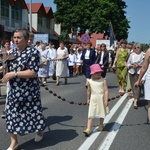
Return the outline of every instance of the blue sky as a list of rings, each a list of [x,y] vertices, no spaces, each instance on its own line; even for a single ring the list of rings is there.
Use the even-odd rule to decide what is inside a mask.
[[[53,2],[53,0],[32,0],[32,3],[39,2],[44,4],[44,6],[51,6],[54,13],[56,10],[56,6]],[[27,2],[25,3],[30,3],[31,0],[24,0]]]
[[[131,28],[129,29],[128,42],[133,42],[131,41],[142,43],[150,43],[150,15],[149,11],[150,7],[150,0],[124,0],[124,1],[128,7],[124,10],[128,13],[126,15],[129,21],[131,21],[130,26]],[[32,2],[41,2],[45,5],[43,6],[51,6],[54,12],[56,11],[56,7],[53,2],[53,0],[32,0]],[[26,0],[27,3],[31,2],[29,1],[31,0]]]
[[[127,19],[131,21],[130,26],[128,40],[129,42],[136,41],[134,42],[146,43],[150,43],[150,15],[149,11],[150,7],[150,0],[123,0],[125,1],[128,8],[124,10],[127,12],[126,16],[130,18]]]

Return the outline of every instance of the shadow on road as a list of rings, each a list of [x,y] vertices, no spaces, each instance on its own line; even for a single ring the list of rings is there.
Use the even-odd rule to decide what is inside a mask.
[[[47,147],[49,150],[51,145],[52,146],[53,146],[61,142],[70,141],[79,135],[77,134],[76,130],[72,129],[62,129],[54,130],[50,130],[50,125],[58,124],[59,123],[65,121],[71,120],[72,118],[72,116],[51,116],[46,119],[46,122],[48,129],[49,130],[44,133],[44,138],[41,142],[37,143],[35,143],[33,139],[28,141],[21,145],[20,144],[20,149],[23,148],[21,149],[27,150],[42,149],[43,147],[43,149]]]
[[[118,86],[108,86],[108,89],[114,88],[118,88]]]
[[[46,118],[46,123],[49,128],[50,126],[51,125],[58,124],[58,123],[70,120],[72,120],[73,117],[68,115],[66,116],[51,116]]]
[[[148,105],[148,101],[146,100],[140,99],[138,102],[138,107],[144,107]],[[145,108],[146,110],[148,109],[146,108]]]

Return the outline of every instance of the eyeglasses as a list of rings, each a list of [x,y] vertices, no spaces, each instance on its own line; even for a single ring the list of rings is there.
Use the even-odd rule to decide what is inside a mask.
[[[133,49],[139,49],[141,47],[136,47]]]
[[[99,47],[107,47],[103,45],[101,46]]]

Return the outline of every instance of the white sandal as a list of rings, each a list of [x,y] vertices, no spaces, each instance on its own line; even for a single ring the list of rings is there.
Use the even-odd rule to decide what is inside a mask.
[[[19,145],[18,144],[13,148],[10,147],[6,150],[17,150]]]
[[[39,136],[37,133],[34,140],[36,142],[40,142],[43,138],[44,133],[42,136]]]

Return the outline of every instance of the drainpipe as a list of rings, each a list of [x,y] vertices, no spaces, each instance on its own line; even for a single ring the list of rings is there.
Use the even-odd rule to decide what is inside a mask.
[[[30,32],[32,32],[32,0],[30,0]]]

